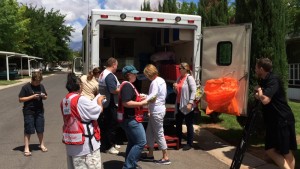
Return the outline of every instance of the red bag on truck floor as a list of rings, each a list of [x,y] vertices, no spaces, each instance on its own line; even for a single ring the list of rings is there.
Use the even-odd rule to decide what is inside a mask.
[[[240,113],[238,108],[238,104],[235,96],[237,91],[238,91],[238,83],[236,79],[228,77],[222,77],[224,78],[214,79],[208,80],[205,85],[204,91],[206,96],[207,107],[206,110],[206,114],[210,114],[213,112],[225,113],[240,116]]]

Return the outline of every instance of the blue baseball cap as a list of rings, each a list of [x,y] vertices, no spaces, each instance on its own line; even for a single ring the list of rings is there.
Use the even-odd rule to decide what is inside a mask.
[[[137,70],[136,69],[133,65],[128,65],[126,66],[122,69],[122,73],[124,77],[127,73],[129,73],[136,74],[140,72]]]

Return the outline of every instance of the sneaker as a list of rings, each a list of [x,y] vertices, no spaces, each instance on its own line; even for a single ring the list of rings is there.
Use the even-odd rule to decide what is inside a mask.
[[[120,149],[122,147],[119,145],[115,144],[115,146],[113,146],[117,149]]]
[[[192,148],[191,145],[187,144],[181,149],[184,151],[190,150]]]
[[[171,164],[171,161],[170,160],[166,160],[160,159],[161,160],[156,160],[155,163],[158,164],[167,165]]]
[[[153,162],[154,161],[154,157],[152,156],[153,157],[149,157],[145,154],[140,157],[140,161],[149,162]]]
[[[111,147],[107,152],[111,154],[118,154],[120,152],[117,150],[113,147]]]
[[[142,167],[138,165],[137,165],[135,169],[142,169]]]

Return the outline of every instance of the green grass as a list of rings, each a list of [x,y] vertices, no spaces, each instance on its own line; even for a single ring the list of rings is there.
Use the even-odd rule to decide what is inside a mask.
[[[294,114],[296,123],[295,122],[296,133],[300,138],[300,112],[299,114],[300,107],[300,103],[298,102],[299,103],[295,102],[289,102],[290,107],[291,107]]]
[[[242,130],[242,129],[236,119],[236,116],[225,114],[221,114],[219,117],[220,120],[219,120],[218,124],[228,130]],[[296,132],[297,135],[300,139],[300,113],[297,112],[300,110],[300,103],[290,101],[289,104],[294,114],[296,122],[295,124]],[[208,123],[208,119],[204,119],[199,122],[203,124]],[[256,121],[258,123],[262,121]],[[230,136],[231,135],[227,136],[230,137]],[[203,116],[202,118],[204,118]]]
[[[0,80],[0,86],[13,84],[16,83],[21,82],[18,80],[13,80],[9,81],[5,80]]]
[[[221,114],[219,117],[219,121],[216,123],[222,127],[218,129],[212,127],[208,129],[211,131],[216,135],[229,143],[233,145],[238,145],[242,135],[243,130],[242,129],[236,119],[236,116],[225,114]],[[262,149],[264,148],[264,133],[262,129],[257,129],[255,133],[250,137],[250,146]],[[297,139],[300,140],[300,112],[299,114],[300,107],[300,103],[298,102],[294,102],[290,101],[289,104],[294,114],[296,122],[295,125]],[[202,115],[200,119],[200,126],[203,125],[207,124],[212,123],[211,119],[207,116],[206,115]],[[296,166],[299,166],[298,162],[300,161],[300,145],[298,142],[298,149],[295,153],[296,162]],[[255,122],[258,123],[262,123],[264,122],[259,119]]]

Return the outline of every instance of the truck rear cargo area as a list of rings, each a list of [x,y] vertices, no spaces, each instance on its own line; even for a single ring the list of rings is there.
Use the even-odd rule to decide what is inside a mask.
[[[167,83],[167,90],[168,92],[166,102],[170,108],[175,106],[170,104],[174,104],[176,96],[172,89],[172,85],[179,76],[179,64],[182,62],[186,62],[192,66],[194,49],[194,30],[184,29],[163,28],[143,27],[120,26],[104,25],[100,25],[100,48],[99,53],[101,66],[105,66],[106,60],[110,57],[115,57],[118,61],[118,70],[116,74],[120,81],[124,80],[124,79],[121,73],[122,68],[126,65],[134,65],[140,72],[138,79],[135,84],[135,85],[140,93],[148,93],[150,82],[143,75],[143,70],[146,65],[151,63],[157,66],[161,77],[165,79]],[[166,117],[171,116],[170,118],[174,118],[174,114],[167,113]]]

